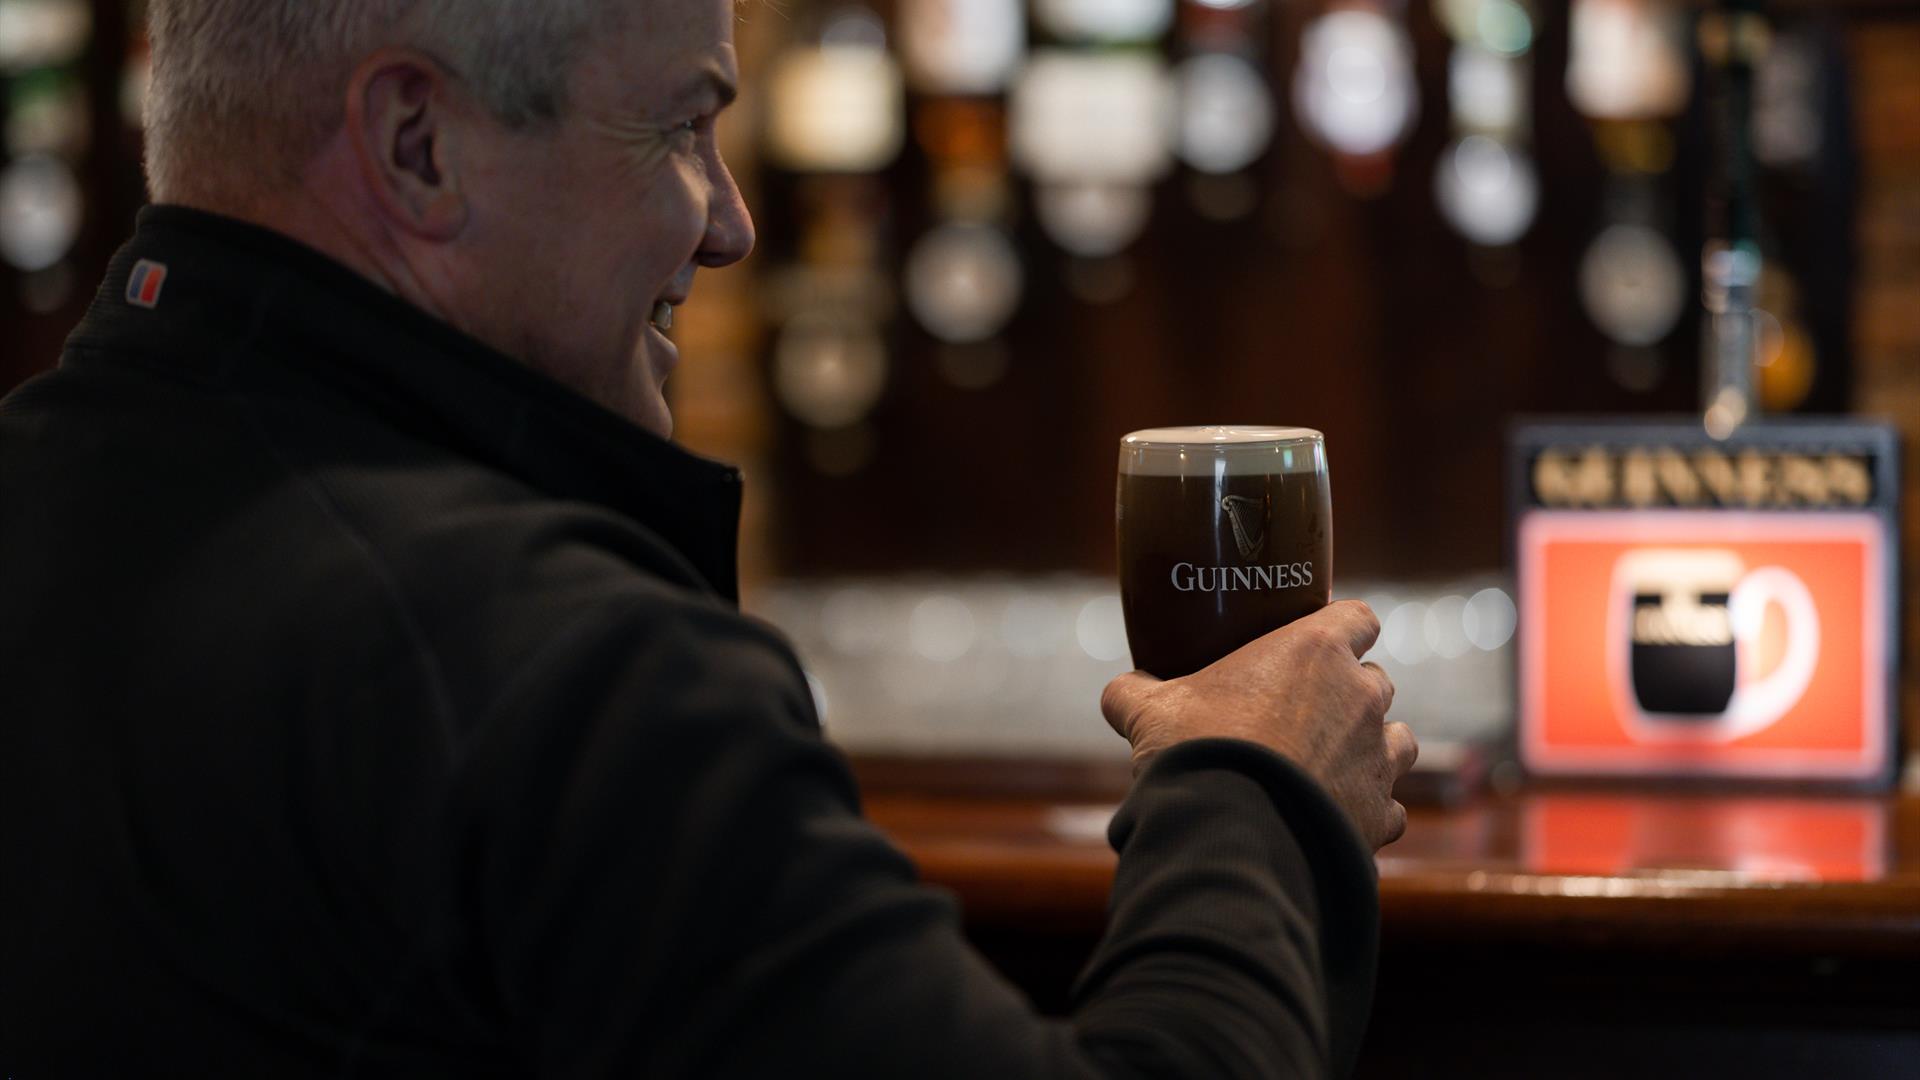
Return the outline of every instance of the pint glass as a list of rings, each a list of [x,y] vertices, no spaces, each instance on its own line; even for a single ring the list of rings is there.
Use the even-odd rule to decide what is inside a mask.
[[[1331,598],[1332,538],[1330,493],[1323,435],[1304,427],[1204,426],[1137,431],[1121,440],[1116,513],[1120,595],[1134,666],[1165,679],[1192,673],[1250,641],[1327,604]]]

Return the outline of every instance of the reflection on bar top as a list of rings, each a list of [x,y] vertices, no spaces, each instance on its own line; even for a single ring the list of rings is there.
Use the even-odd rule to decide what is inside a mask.
[[[1465,864],[1477,867],[1466,883],[1469,890],[1568,895],[1643,895],[1669,887],[1677,893],[1768,884],[1872,882],[1888,875],[1887,804],[1870,798],[1553,791],[1529,793],[1508,803],[1479,804],[1442,817],[1416,816],[1406,839],[1380,854],[1383,872],[1412,873]],[[1603,880],[1620,881],[1618,888],[1594,883]]]
[[[1762,796],[1702,797],[1556,792],[1532,794],[1518,801],[1518,863],[1505,869],[1472,871],[1465,879],[1466,891],[1581,897],[1681,895],[1707,890],[1817,882],[1877,881],[1887,873],[1887,838],[1884,806],[1876,800],[1783,798]],[[1493,821],[1483,807],[1448,816],[1442,828],[1449,835],[1420,835],[1434,820],[1416,816],[1405,840],[1380,852],[1383,874],[1416,873],[1441,861],[1487,860]],[[1061,840],[1082,843],[1104,842],[1114,806],[1060,805],[1046,811],[1045,830]]]

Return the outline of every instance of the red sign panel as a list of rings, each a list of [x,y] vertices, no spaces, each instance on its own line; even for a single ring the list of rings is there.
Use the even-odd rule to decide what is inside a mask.
[[[1520,582],[1520,749],[1523,762],[1538,774],[1701,775],[1871,781],[1889,770],[1890,569],[1888,523],[1875,512],[1788,513],[1661,510],[1535,511],[1521,513],[1516,536]]]

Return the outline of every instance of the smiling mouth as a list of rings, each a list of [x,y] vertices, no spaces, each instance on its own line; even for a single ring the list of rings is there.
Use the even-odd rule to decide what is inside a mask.
[[[674,306],[668,301],[662,300],[656,302],[649,319],[650,324],[663,333],[671,330],[673,323]]]

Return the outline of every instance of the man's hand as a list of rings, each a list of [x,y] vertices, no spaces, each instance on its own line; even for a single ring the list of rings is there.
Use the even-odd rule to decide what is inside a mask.
[[[1377,665],[1359,661],[1377,639],[1381,625],[1367,604],[1342,600],[1256,640],[1193,675],[1165,682],[1138,671],[1119,676],[1106,686],[1101,705],[1108,722],[1131,743],[1136,777],[1158,752],[1184,740],[1207,737],[1240,738],[1266,746],[1306,770],[1345,811],[1365,841],[1375,850],[1398,839],[1406,829],[1406,809],[1391,797],[1392,784],[1412,767],[1418,752],[1416,740],[1405,723],[1383,723],[1394,696],[1392,681]]]

